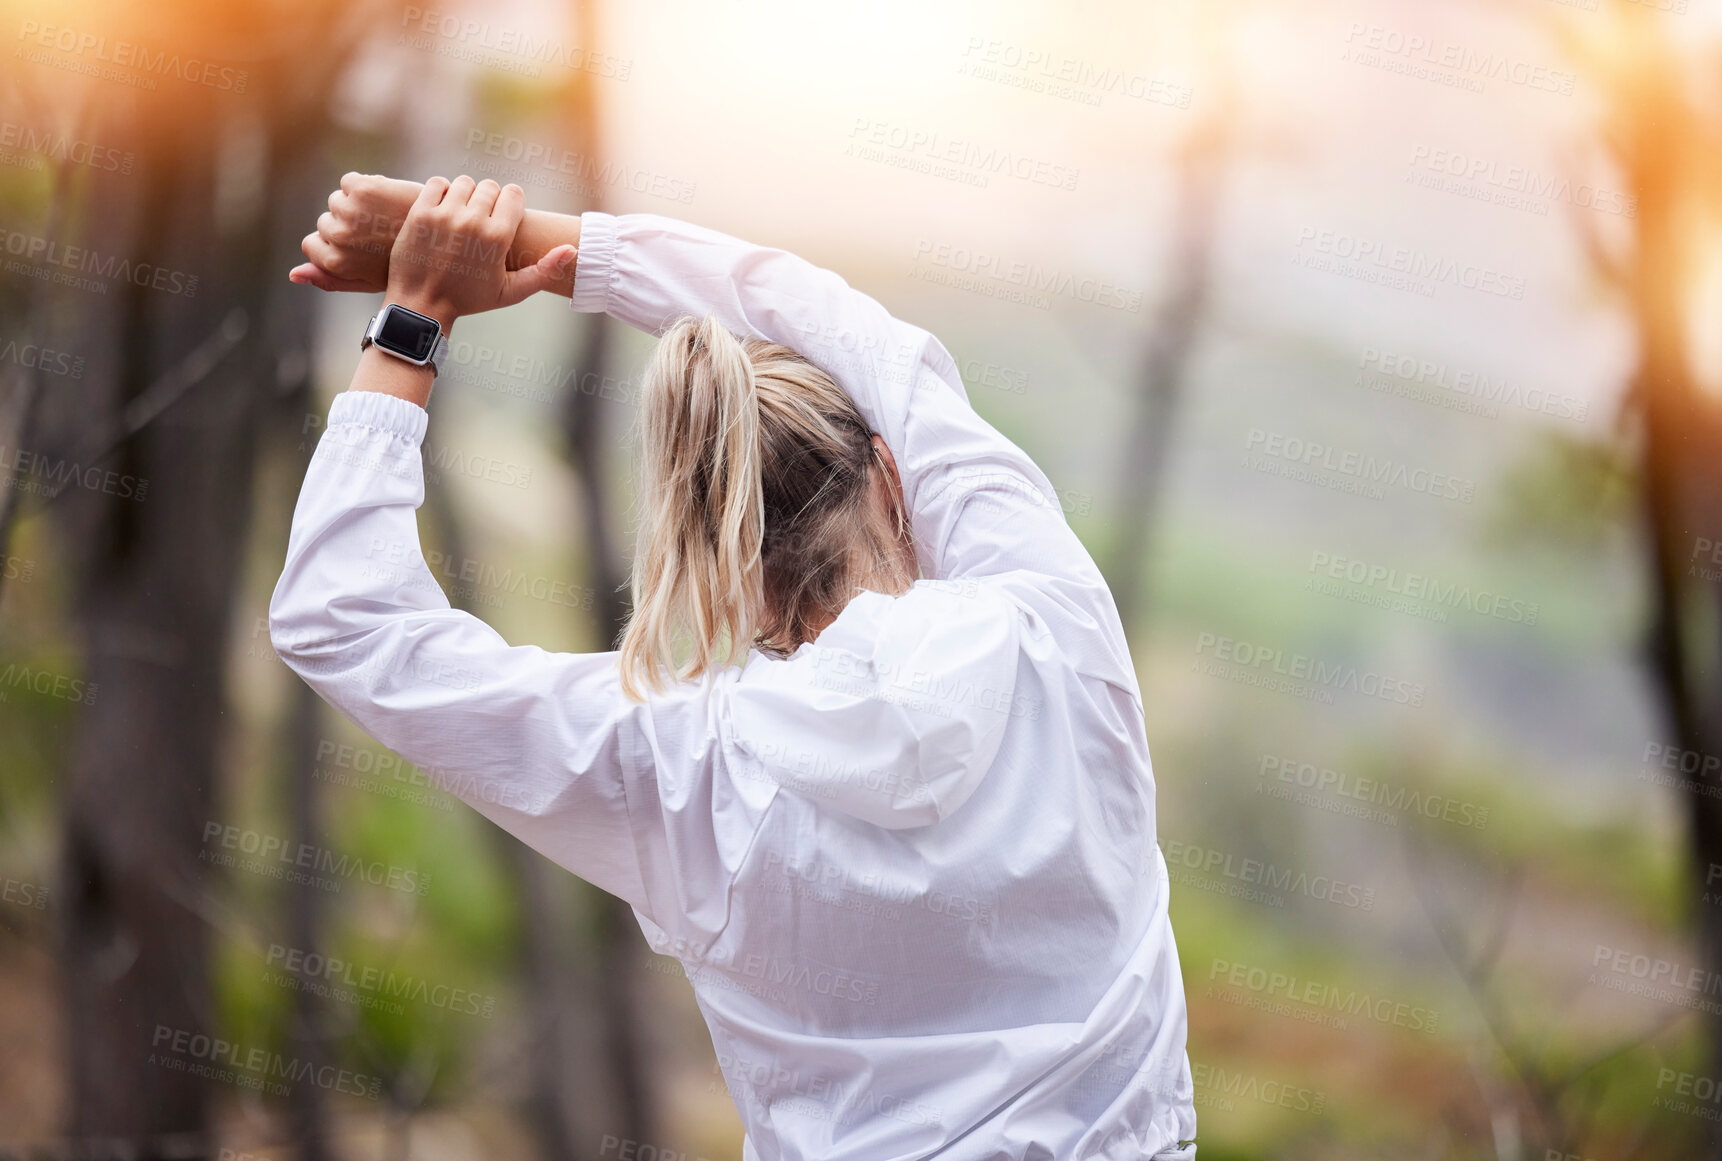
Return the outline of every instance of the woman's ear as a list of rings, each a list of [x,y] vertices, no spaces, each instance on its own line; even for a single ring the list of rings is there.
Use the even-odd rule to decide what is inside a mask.
[[[871,434],[870,441],[874,451],[886,469],[887,475],[893,489],[901,495],[901,482],[894,456],[884,438],[877,434]]]
[[[905,539],[908,534],[908,522],[905,498],[898,469],[892,452],[882,436],[873,433],[870,438],[875,459],[881,464],[887,487],[887,495],[894,513],[898,539]]]

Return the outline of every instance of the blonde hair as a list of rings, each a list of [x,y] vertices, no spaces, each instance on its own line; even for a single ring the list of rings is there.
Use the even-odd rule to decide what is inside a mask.
[[[836,614],[861,587],[897,592],[913,582],[902,544],[909,534],[899,507],[893,529],[882,528],[867,499],[871,480],[884,470],[869,428],[849,396],[824,371],[787,347],[757,338],[740,339],[709,317],[680,319],[660,338],[644,375],[639,423],[641,454],[638,539],[631,581],[633,607],[620,643],[620,676],[627,695],[641,701],[645,689],[662,690],[666,671],[685,681],[743,660],[751,647],[782,657],[813,637],[817,620]]]

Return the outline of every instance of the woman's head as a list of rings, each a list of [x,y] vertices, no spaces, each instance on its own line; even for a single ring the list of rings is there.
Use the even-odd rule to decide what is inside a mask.
[[[710,318],[680,320],[660,339],[645,373],[640,416],[642,465],[639,536],[632,577],[633,610],[621,644],[623,688],[638,698],[645,687],[660,688],[666,670],[688,678],[742,658],[752,645],[781,656],[815,636],[861,588],[898,593],[914,581],[916,569],[893,459],[847,396],[825,372],[788,348],[759,339],[739,339]]]

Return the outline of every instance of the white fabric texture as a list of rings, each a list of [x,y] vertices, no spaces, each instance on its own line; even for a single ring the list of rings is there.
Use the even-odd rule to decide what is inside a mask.
[[[749,1161],[840,1161],[1145,1158],[1196,1136],[1183,986],[1168,910],[1169,879],[1156,842],[1155,793],[1136,678],[1112,598],[1039,468],[971,409],[946,348],[831,273],[790,255],[658,215],[583,215],[573,304],[657,334],[678,316],[712,314],[733,331],[790,345],[832,374],[891,448],[901,471],[924,578],[903,596],[861,593],[816,640],[783,660],[753,652],[746,663],[635,704],[620,691],[615,653],[561,654],[509,644],[480,620],[451,608],[417,550],[425,410],[390,395],[352,390],[337,397],[304,481],[269,619],[279,655],[332,705],[494,822],[567,869],[632,904],[651,948],[684,964],[746,1131]]]

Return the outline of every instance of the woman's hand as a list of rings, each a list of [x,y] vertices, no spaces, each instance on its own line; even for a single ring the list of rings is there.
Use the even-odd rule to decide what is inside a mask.
[[[329,199],[329,209],[318,220],[318,230],[302,240],[302,249],[309,260],[290,271],[290,280],[327,291],[380,292],[388,286],[390,256],[395,240],[423,188],[420,183],[374,175],[347,173]],[[528,210],[510,244],[504,267],[513,271],[539,264],[560,247],[578,245],[580,217]],[[545,288],[565,297],[572,293],[574,269],[571,263]]]
[[[557,246],[532,266],[510,272],[505,260],[525,211],[523,189],[513,184],[503,187],[490,178],[477,182],[464,174],[451,182],[436,176],[427,181],[409,211],[388,258],[387,299],[438,319],[447,331],[458,316],[514,305],[563,277],[565,266],[576,256],[573,245]]]
[[[306,236],[300,247],[309,261],[294,268],[289,275],[290,280],[329,291],[381,292],[387,287],[390,254],[399,231],[423,188],[420,183],[350,172],[341,177],[340,187],[329,196],[328,211],[319,217],[317,231]]]

